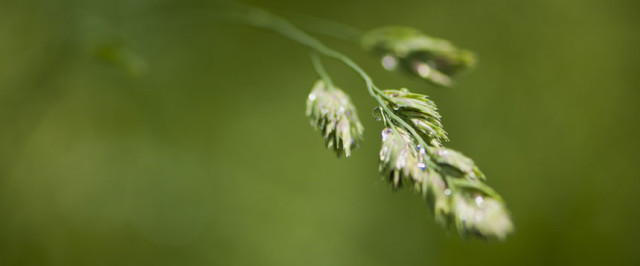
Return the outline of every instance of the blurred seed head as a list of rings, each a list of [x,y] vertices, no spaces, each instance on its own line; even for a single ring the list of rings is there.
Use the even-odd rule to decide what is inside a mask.
[[[408,73],[440,86],[449,87],[453,85],[453,77],[458,74],[474,67],[476,62],[476,57],[472,52],[458,48],[453,45],[449,41],[428,36],[415,29],[407,27],[390,26],[374,29],[369,31],[364,34],[361,40],[363,47],[382,56],[382,64],[385,69],[390,70],[394,70],[399,68]]]
[[[487,239],[492,239],[505,240],[508,235],[513,231],[513,225],[503,203],[498,200],[478,194],[470,194],[456,193],[453,197],[454,214],[455,224],[457,229],[462,236],[476,236]]]
[[[357,116],[356,110],[348,95],[338,88],[329,86],[322,80],[318,80],[315,84],[311,92],[308,97],[306,107],[306,115],[310,120],[311,124],[316,130],[320,130],[327,146],[335,151],[339,157],[342,153],[347,157],[351,155],[351,150],[357,147],[362,139],[364,129]]]
[[[456,177],[463,177],[473,179],[485,179],[484,175],[471,159],[459,152],[445,147],[438,147],[432,151],[434,161],[446,171],[450,175]]]
[[[426,200],[428,205],[435,217],[436,222],[441,225],[448,227],[451,222],[451,191],[447,186],[443,178],[435,169],[430,168],[426,170],[425,180],[422,184],[423,187],[421,191],[423,196]]]

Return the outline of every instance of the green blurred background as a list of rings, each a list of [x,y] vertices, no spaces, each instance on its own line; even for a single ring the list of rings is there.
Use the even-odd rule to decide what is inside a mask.
[[[438,103],[452,141],[449,145],[472,157],[488,176],[489,184],[505,197],[517,230],[505,243],[468,241],[437,226],[421,198],[408,190],[393,193],[376,172],[381,125],[370,116],[374,101],[367,96],[362,80],[345,66],[327,59],[324,64],[339,86],[352,95],[366,128],[365,141],[350,159],[338,159],[322,146],[323,142],[304,116],[305,100],[317,76],[309,60],[308,49],[274,33],[244,26],[220,23],[216,5],[202,1],[105,1],[1,0],[0,11],[0,265],[589,265],[640,265],[640,204],[638,168],[640,96],[638,91],[640,2],[591,0],[487,1],[378,1],[356,0],[303,1],[289,0],[245,2],[294,18],[303,13],[364,29],[388,25],[408,25],[449,40],[480,55],[479,68],[463,77],[455,89],[438,89],[411,78],[382,70],[377,60],[350,42],[326,37],[320,39],[360,63],[382,89],[405,87],[430,95]]]

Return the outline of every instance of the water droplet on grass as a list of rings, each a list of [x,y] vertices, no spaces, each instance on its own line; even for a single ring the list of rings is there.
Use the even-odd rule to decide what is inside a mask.
[[[387,70],[394,70],[397,66],[397,61],[395,57],[391,55],[387,55],[383,57],[381,61],[382,66]]]
[[[389,128],[387,128],[383,130],[381,136],[382,134],[382,140],[385,141],[388,137],[389,134],[391,134],[391,129]]]
[[[426,64],[422,63],[416,63],[415,66],[415,70],[418,75],[424,78],[428,77],[429,76],[431,72],[431,68]]]
[[[480,207],[482,207],[484,203],[484,200],[482,196],[477,196],[475,199],[475,203]]]

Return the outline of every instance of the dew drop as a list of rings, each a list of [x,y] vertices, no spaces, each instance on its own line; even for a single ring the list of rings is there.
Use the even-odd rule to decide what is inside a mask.
[[[450,196],[452,193],[453,192],[449,189],[446,189],[444,192],[446,196]]]
[[[424,78],[428,77],[430,75],[431,69],[427,64],[421,63],[416,63],[415,66],[415,70],[419,76],[423,77]]]
[[[389,128],[387,128],[383,130],[381,136],[382,134],[382,140],[385,141],[388,137],[389,134],[391,134],[391,129]]]
[[[391,55],[387,55],[383,57],[381,63],[384,69],[385,68],[387,70],[391,70],[395,69],[397,65],[397,61],[395,57]]]
[[[482,196],[477,196],[475,199],[475,203],[480,207],[482,207],[484,203],[484,200]]]
[[[426,164],[421,162],[420,163],[419,162],[417,166],[419,166],[417,167],[423,170],[426,169]]]
[[[316,95],[314,93],[310,93],[312,94],[309,94],[308,99],[312,101],[314,101],[316,99]]]
[[[379,107],[375,107],[372,114],[375,120],[378,121],[382,121],[382,115],[381,111]]]

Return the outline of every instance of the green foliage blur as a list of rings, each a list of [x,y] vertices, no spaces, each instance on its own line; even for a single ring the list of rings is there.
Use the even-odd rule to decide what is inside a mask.
[[[346,160],[323,148],[323,141],[304,115],[306,97],[318,77],[311,64],[308,49],[272,32],[225,22],[215,17],[219,12],[211,1],[92,0],[1,0],[0,5],[0,265],[608,265],[640,265],[640,202],[638,169],[640,97],[639,89],[640,1],[630,0],[447,1],[281,0],[244,2],[290,17],[294,23],[306,20],[300,14],[323,18],[364,30],[385,25],[407,25],[475,52],[479,57],[478,68],[462,77],[454,89],[435,88],[418,79],[383,71],[378,60],[353,43],[329,37],[320,38],[360,63],[382,89],[406,88],[430,95],[438,105],[454,148],[473,158],[488,177],[488,183],[505,198],[517,231],[503,243],[464,240],[436,225],[423,200],[409,190],[393,192],[376,171],[381,125],[370,116],[375,102],[367,96],[363,81],[353,72],[336,61],[323,60],[336,84],[351,95],[365,127],[365,143]]]

